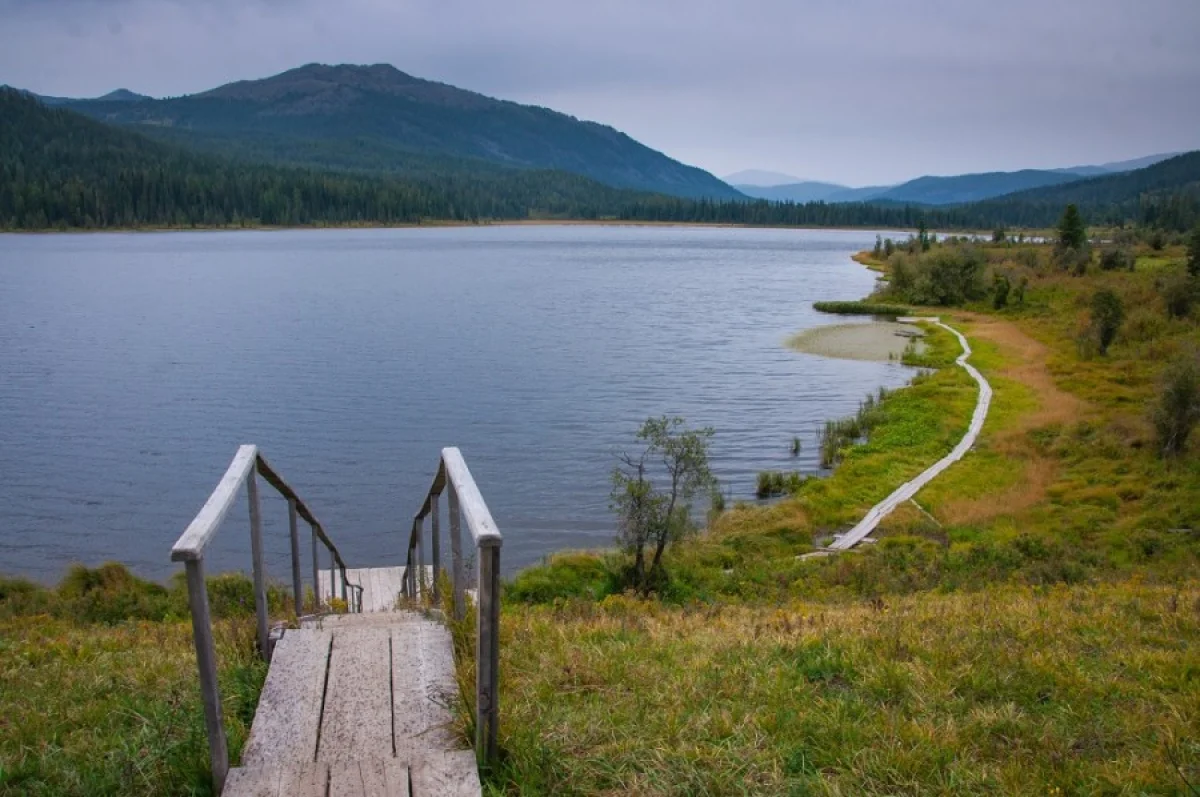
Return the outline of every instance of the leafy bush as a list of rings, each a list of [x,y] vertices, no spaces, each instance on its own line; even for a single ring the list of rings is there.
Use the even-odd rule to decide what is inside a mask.
[[[1005,276],[997,273],[993,278],[993,308],[999,310],[1007,306],[1011,285],[1009,279]]]
[[[1194,352],[1172,363],[1165,370],[1158,402],[1153,412],[1153,422],[1157,433],[1160,450],[1164,456],[1173,457],[1181,455],[1185,450],[1189,436],[1200,419],[1200,360]]]
[[[890,261],[891,278],[887,293],[903,300],[917,304],[951,306],[982,298],[988,294],[983,280],[987,261],[983,253],[972,244],[957,244],[938,247],[917,256],[894,255]]]
[[[1165,280],[1159,286],[1168,317],[1175,318],[1184,318],[1189,314],[1197,289],[1192,279],[1185,276],[1177,276]]]
[[[867,315],[893,317],[906,315],[911,312],[910,308],[897,305],[857,301],[820,301],[813,304],[815,310],[826,313],[848,315]]]
[[[1095,332],[1099,355],[1104,355],[1114,339],[1124,316],[1124,307],[1119,297],[1112,290],[1104,289],[1094,294],[1091,303],[1091,312],[1092,326]]]
[[[1103,250],[1100,255],[1099,264],[1101,269],[1107,271],[1134,271],[1135,257],[1131,251],[1122,247],[1111,247]]]

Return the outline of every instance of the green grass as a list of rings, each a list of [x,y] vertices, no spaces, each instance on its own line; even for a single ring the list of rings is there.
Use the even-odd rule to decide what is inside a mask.
[[[604,600],[506,611],[501,671],[506,710],[501,741],[507,756],[488,781],[494,792],[527,795],[642,794],[646,795],[1183,794],[1186,790],[1172,758],[1194,783],[1200,775],[1200,663],[1192,652],[1200,641],[1200,594],[1194,585],[1182,588],[1123,586],[1036,588],[1005,586],[980,594],[925,595],[842,603],[799,601],[770,606],[701,605],[680,607],[616,596]]]
[[[17,579],[0,579],[0,795],[211,795],[209,757],[185,587],[178,580],[169,588],[136,578],[120,565],[108,564],[94,570],[75,566],[55,590]],[[249,729],[267,668],[256,653],[252,587],[248,577],[234,574],[210,578],[210,600],[217,619],[214,626],[224,717],[232,761],[236,762]],[[271,603],[280,614],[280,590],[271,589]]]

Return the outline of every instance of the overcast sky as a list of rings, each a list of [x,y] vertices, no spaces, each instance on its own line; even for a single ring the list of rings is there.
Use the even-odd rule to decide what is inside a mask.
[[[96,96],[119,86],[160,97],[195,92],[237,79],[267,76],[304,63],[390,63],[411,74],[613,125],[654,148],[720,175],[752,167],[856,185],[895,182],[922,174],[1065,166],[1124,159],[1159,152],[1200,148],[1200,0],[588,0],[7,0],[0,0],[0,82],[51,95]]]

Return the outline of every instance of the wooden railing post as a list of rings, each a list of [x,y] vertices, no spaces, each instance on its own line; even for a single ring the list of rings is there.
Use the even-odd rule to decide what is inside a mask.
[[[424,521],[422,517],[414,520],[413,534],[415,539],[416,551],[416,568],[415,575],[417,586],[416,594],[418,598],[424,598],[424,543],[423,539],[424,533]]]
[[[319,562],[318,539],[316,528],[310,524],[311,537],[312,571],[312,579],[314,594],[314,602],[313,613],[316,614],[321,611],[321,605],[319,587],[319,575],[320,571]]]
[[[303,613],[303,590],[299,546],[300,548],[296,502],[289,497],[288,502],[289,528],[291,552],[295,615],[299,618]]]
[[[186,576],[205,719],[206,730],[210,751],[210,760],[215,790],[218,795],[222,791],[229,766],[227,738],[223,724],[221,704],[218,688],[216,656],[211,624],[211,619],[202,558],[186,560]]]
[[[261,513],[257,482],[257,467],[252,467],[247,477],[247,490],[249,502],[253,567],[253,577],[258,639],[260,652],[264,659],[269,659],[269,632],[265,566],[262,543]]]
[[[436,607],[439,601],[440,546],[439,511],[440,494],[431,494],[431,532],[432,580],[431,590],[432,602]]]
[[[497,752],[497,736],[499,720],[498,684],[499,678],[499,617],[500,613],[499,572],[500,543],[496,540],[481,543],[478,549],[479,556],[477,626],[476,739],[477,757],[484,763],[493,761]]]
[[[454,614],[456,620],[462,620],[465,614],[464,601],[465,582],[463,567],[461,524],[461,515],[457,491],[453,483],[447,478],[447,497],[450,526],[450,538],[452,561],[452,583]]]

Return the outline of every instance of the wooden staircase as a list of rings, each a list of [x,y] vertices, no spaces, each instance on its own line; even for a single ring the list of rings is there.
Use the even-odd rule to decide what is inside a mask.
[[[476,761],[492,761],[497,753],[500,535],[458,449],[444,449],[432,484],[407,531],[404,566],[350,569],[311,510],[253,446],[241,446],[216,489],[172,549],[172,559],[185,564],[214,786],[223,797],[475,797],[482,792]],[[270,664],[240,765],[231,770],[218,687],[216,654],[204,572],[204,553],[243,487],[248,495],[259,649]],[[284,630],[278,640],[270,633],[257,478],[261,477],[287,500],[292,560],[292,605],[300,627]],[[476,602],[474,701],[475,750],[468,748],[454,731],[455,707],[468,705],[458,695],[452,635],[439,620],[439,577],[446,577],[452,589],[448,611],[462,620],[468,598]],[[312,589],[305,599],[299,520],[310,525]],[[449,512],[450,567],[442,573],[439,508],[444,492]],[[470,531],[478,573],[475,589],[469,589],[461,526]],[[329,568],[320,567],[318,544],[329,552]],[[432,527],[426,536],[423,521],[429,517]],[[426,544],[433,564],[425,566]]]

